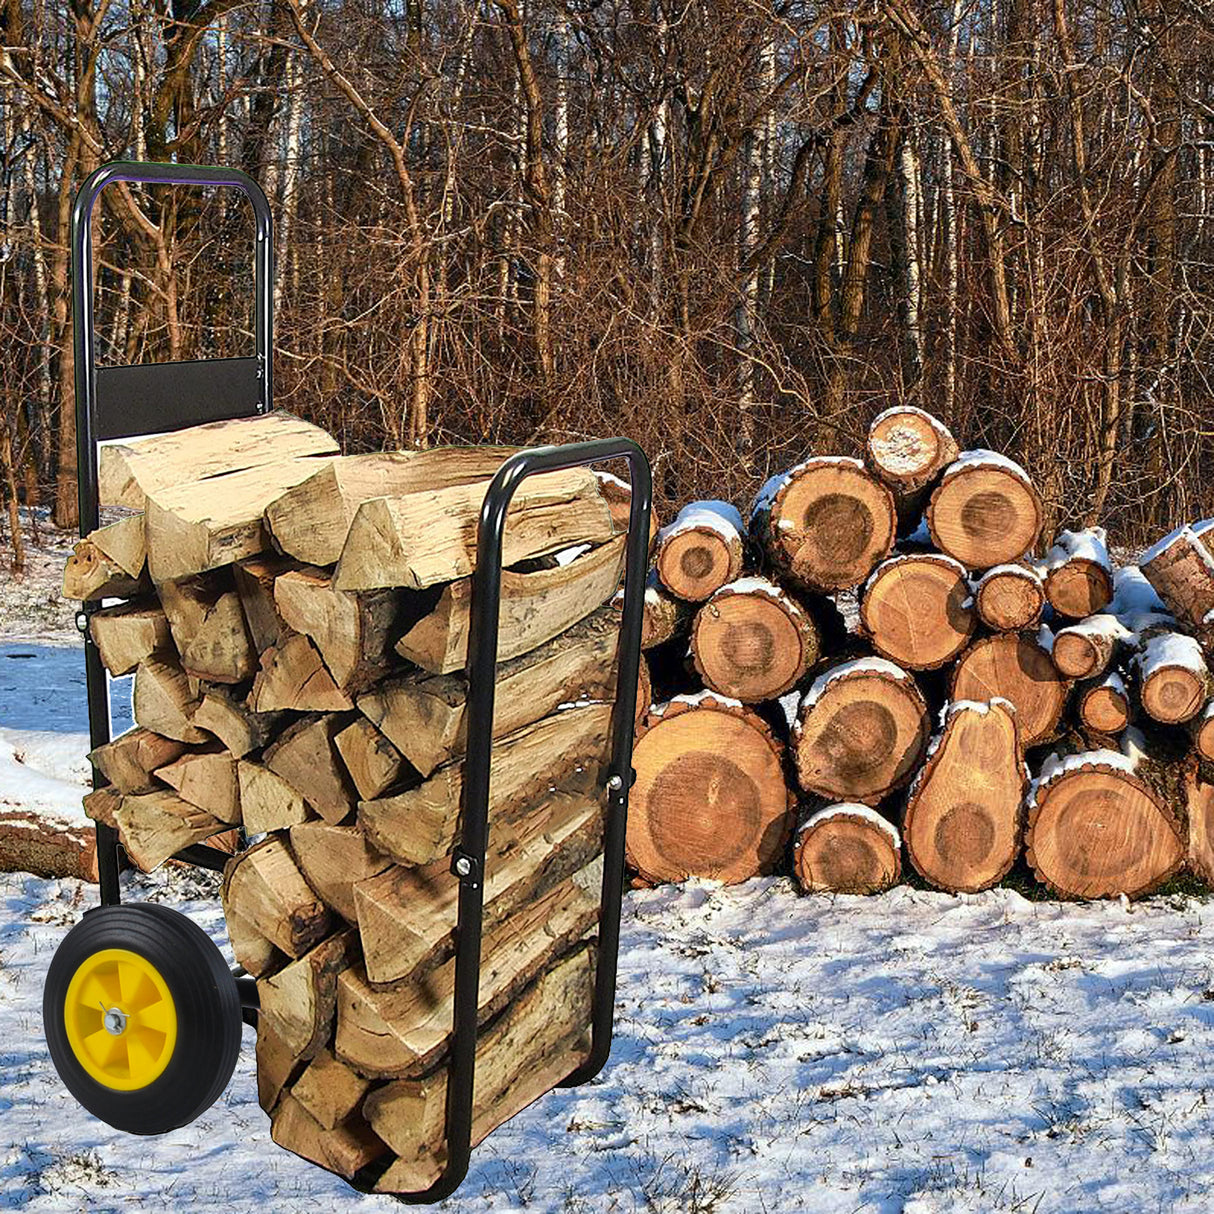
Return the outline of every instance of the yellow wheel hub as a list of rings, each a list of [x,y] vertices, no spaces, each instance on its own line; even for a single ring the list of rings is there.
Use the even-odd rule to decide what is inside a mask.
[[[177,1016],[173,998],[160,972],[144,957],[125,949],[104,949],[87,958],[74,973],[65,998],[65,1024],[68,1043],[79,1063],[95,1081],[114,1090],[131,1091],[147,1087],[162,1074],[172,1056],[177,1036]]]

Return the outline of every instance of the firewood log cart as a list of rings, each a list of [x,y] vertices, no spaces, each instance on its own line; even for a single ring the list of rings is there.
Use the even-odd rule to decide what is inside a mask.
[[[99,525],[98,443],[268,412],[272,407],[272,219],[266,196],[253,180],[239,171],[201,166],[118,162],[100,167],[85,180],[74,202],[71,240],[80,532],[83,537]],[[244,1023],[256,1023],[258,1000],[256,981],[230,964],[204,931],[182,914],[160,904],[120,902],[123,859],[115,829],[96,824],[101,900],[64,939],[50,965],[44,992],[44,1017],[51,1058],[66,1086],[87,1110],[118,1129],[137,1134],[161,1133],[193,1121],[219,1097],[234,1070]],[[468,665],[468,733],[462,837],[450,865],[459,882],[452,1033],[446,1105],[447,1162],[437,1181],[427,1189],[401,1195],[408,1203],[433,1204],[455,1191],[467,1173],[471,1148],[495,679],[506,514],[515,491],[528,476],[618,459],[628,461],[632,486],[612,754],[604,773],[606,792],[599,941],[589,1056],[560,1086],[583,1085],[602,1069],[611,1049],[629,793],[651,497],[651,473],[644,453],[630,440],[616,438],[522,451],[506,460],[490,484],[479,518]],[[95,357],[91,214],[101,190],[113,184],[234,187],[249,199],[255,220],[255,353],[249,357],[98,368]],[[90,732],[94,749],[111,740],[109,684],[88,624],[101,602],[85,604],[76,621],[84,638]],[[220,872],[230,856],[200,843],[181,850],[175,860]]]

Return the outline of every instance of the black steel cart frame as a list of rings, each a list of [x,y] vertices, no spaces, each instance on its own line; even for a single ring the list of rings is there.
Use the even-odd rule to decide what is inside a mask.
[[[98,443],[265,412],[272,408],[272,220],[265,194],[248,175],[235,170],[189,165],[116,162],[97,169],[82,183],[73,208],[71,240],[80,534],[85,536],[99,524]],[[430,1204],[453,1194],[467,1174],[471,1150],[485,872],[504,534],[509,506],[520,484],[533,475],[623,458],[629,465],[632,485],[611,756],[605,771],[604,860],[590,1054],[559,1086],[576,1086],[591,1080],[605,1065],[611,1050],[624,874],[624,853],[628,797],[635,775],[631,765],[652,490],[650,464],[632,440],[614,438],[519,452],[505,461],[486,492],[479,522],[469,637],[468,731],[461,840],[452,857],[452,872],[460,882],[456,939],[453,1030],[448,1076],[446,1118],[447,1161],[439,1178],[429,1189],[399,1196],[409,1203]],[[241,190],[252,203],[255,222],[255,355],[245,358],[97,368],[94,333],[91,216],[98,195],[111,183],[226,186]],[[84,637],[91,745],[95,748],[111,740],[111,726],[107,676],[89,631],[89,619],[101,604],[85,604],[76,622]],[[120,902],[120,851],[116,831],[98,822],[96,832],[102,905]],[[174,858],[220,872],[230,856],[214,848],[196,844]],[[242,1000],[256,1008],[256,984],[242,978]]]

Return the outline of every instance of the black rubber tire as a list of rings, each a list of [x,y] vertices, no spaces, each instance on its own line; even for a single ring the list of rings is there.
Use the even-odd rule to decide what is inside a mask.
[[[92,909],[67,935],[51,960],[44,989],[43,1012],[45,1033],[52,1062],[68,1090],[87,1111],[114,1128],[138,1135],[163,1134],[192,1122],[217,1100],[232,1076],[240,1050],[243,1025],[238,987],[222,952],[198,925],[172,908],[152,903],[136,903]],[[73,976],[87,957],[107,948],[124,948],[141,955],[158,970],[172,994],[177,1016],[176,1047],[163,1073],[147,1087],[129,1092],[107,1088],[87,1073],[68,1044],[63,1003]]]

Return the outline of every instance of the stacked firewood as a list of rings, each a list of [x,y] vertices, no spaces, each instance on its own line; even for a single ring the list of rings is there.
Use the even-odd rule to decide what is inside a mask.
[[[657,703],[641,723],[634,761],[638,776],[629,814],[628,849],[640,883],[702,875],[732,881],[780,870],[787,861],[806,890],[874,892],[896,883],[907,861],[928,884],[951,891],[978,891],[1000,882],[1022,858],[1040,881],[1063,897],[1149,894],[1184,867],[1214,882],[1214,706],[1207,654],[1214,637],[1214,523],[1181,529],[1126,568],[1114,569],[1102,530],[1064,531],[1043,548],[1041,499],[1024,469],[995,451],[962,451],[942,422],[915,408],[894,408],[872,422],[863,459],[819,455],[768,481],[745,519],[726,502],[693,502],[656,537],[644,633]],[[851,630],[844,626],[840,602],[857,609]]]
[[[483,447],[341,457],[328,434],[276,413],[105,448],[101,465],[102,500],[126,515],[80,542],[65,574],[66,591],[82,601],[121,599],[91,615],[91,634],[111,675],[133,674],[136,728],[92,754],[108,785],[87,798],[90,815],[114,827],[133,864],[150,871],[189,845],[226,838],[223,904],[235,959],[257,980],[260,996],[257,1048],[259,1094],[277,1143],[365,1187],[389,1193],[426,1189],[443,1169],[458,889],[450,855],[459,838],[466,722],[470,590],[479,512],[488,481],[510,451]],[[602,771],[610,749],[619,620],[609,604],[623,576],[627,489],[581,469],[532,477],[519,487],[507,517],[498,668],[473,1135],[478,1140],[575,1069],[588,1050],[602,866]]]

